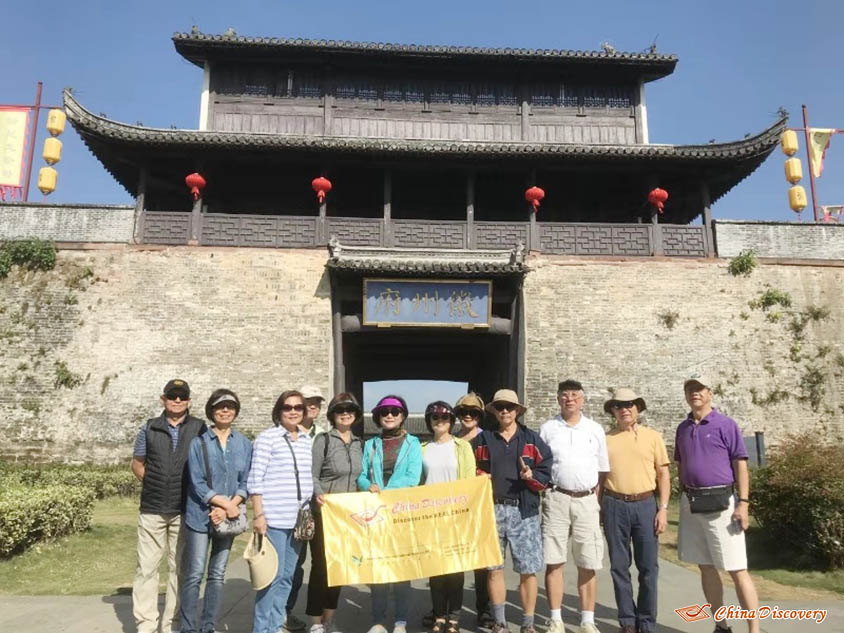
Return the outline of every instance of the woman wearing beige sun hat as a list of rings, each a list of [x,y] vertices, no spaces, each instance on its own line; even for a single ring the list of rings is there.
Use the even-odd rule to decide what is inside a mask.
[[[646,409],[646,402],[630,388],[620,388],[604,405],[604,411],[611,414],[615,421],[615,427],[606,434],[610,470],[604,483],[601,501],[601,512],[611,565],[611,571],[621,631],[635,631],[649,633],[656,630],[658,555],[658,536],[666,527],[668,502],[670,493],[669,460],[661,434],[639,424],[639,414]],[[631,542],[639,575],[638,599],[634,600],[630,571],[631,559],[630,550]],[[659,497],[659,508],[655,498],[655,489]]]

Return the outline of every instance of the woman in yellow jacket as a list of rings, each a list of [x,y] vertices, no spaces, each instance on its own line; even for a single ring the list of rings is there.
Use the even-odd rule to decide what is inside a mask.
[[[475,458],[470,444],[462,439],[453,437],[451,433],[456,421],[454,411],[448,403],[436,400],[427,406],[425,412],[426,426],[433,435],[433,440],[422,445],[423,479],[425,484],[443,483],[476,476]],[[459,572],[429,578],[434,618],[432,633],[459,633],[459,616],[463,602],[464,572]]]

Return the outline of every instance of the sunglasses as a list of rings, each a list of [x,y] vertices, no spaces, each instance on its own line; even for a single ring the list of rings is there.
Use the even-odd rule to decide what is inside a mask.
[[[340,406],[335,408],[334,415],[352,414],[352,415],[356,414],[356,409],[351,406]]]
[[[283,404],[280,409],[284,412],[289,412],[293,411],[300,412],[304,411],[304,405],[300,404],[290,405],[292,404]]]
[[[515,404],[503,402],[493,403],[493,407],[496,411],[500,412],[513,411],[517,408]]]
[[[181,394],[171,394],[163,396],[170,401],[187,401],[190,399],[187,395]]]
[[[390,416],[397,417],[403,414],[403,409],[396,407],[386,407],[378,410],[378,416],[381,417],[389,415]]]
[[[451,423],[451,416],[448,414],[432,414],[430,417],[431,422],[434,423],[446,422]]]
[[[616,402],[611,405],[611,408],[615,410],[627,409],[631,409],[635,406],[635,402],[629,401],[623,402]]]
[[[474,419],[481,419],[481,412],[473,409],[459,409],[454,412],[458,418],[470,417]]]
[[[236,410],[236,406],[233,402],[227,401],[221,403],[214,406],[214,409],[217,410],[223,409]]]

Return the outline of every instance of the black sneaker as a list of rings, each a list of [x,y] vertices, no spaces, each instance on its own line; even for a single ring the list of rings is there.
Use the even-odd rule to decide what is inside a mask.
[[[495,623],[495,621],[491,614],[487,611],[483,611],[478,614],[477,619],[477,626],[481,628],[492,628]]]
[[[509,626],[505,623],[494,622],[491,628],[491,633],[510,633]]]
[[[435,617],[433,611],[432,611],[423,616],[422,620],[422,624],[424,628],[430,628],[434,625]]]

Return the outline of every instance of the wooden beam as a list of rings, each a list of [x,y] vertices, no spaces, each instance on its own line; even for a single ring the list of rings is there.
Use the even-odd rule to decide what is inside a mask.
[[[391,212],[392,188],[392,172],[388,169],[384,170],[383,220],[384,224],[383,229],[383,246],[391,246],[393,242]]]

